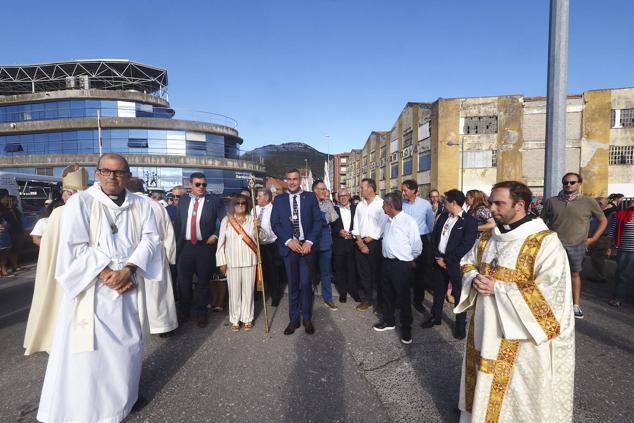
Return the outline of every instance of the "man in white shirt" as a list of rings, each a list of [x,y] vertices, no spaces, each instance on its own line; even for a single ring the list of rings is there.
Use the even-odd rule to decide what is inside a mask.
[[[382,254],[383,258],[381,283],[383,298],[383,314],[381,322],[374,325],[374,331],[383,331],[395,329],[395,321],[394,314],[396,306],[400,307],[401,342],[405,344],[412,344],[411,330],[412,318],[409,282],[410,278],[406,277],[415,266],[415,259],[422,253],[422,244],[417,223],[413,218],[402,211],[402,199],[396,191],[386,195],[383,202],[383,210],[389,218],[385,223],[382,244]]]
[[[350,193],[344,188],[337,191],[337,196],[339,203],[334,209],[340,217],[331,224],[333,243],[333,249],[335,276],[335,284],[339,293],[339,302],[346,303],[348,293],[355,301],[359,301],[358,288],[356,282],[357,278],[356,274],[355,253],[356,248],[352,233],[356,206],[350,202]]]
[[[352,233],[355,237],[356,245],[355,258],[359,279],[359,284],[362,289],[360,295],[361,303],[355,308],[360,311],[364,311],[373,305],[373,289],[377,290],[377,306],[383,302],[379,283],[381,271],[381,240],[383,233],[383,225],[387,217],[383,211],[383,200],[376,193],[376,183],[373,179],[365,178],[361,181],[360,190],[363,200],[359,202],[356,208]]]
[[[256,198],[257,203],[256,208],[256,214],[261,226],[263,232],[260,238],[260,248],[262,259],[262,268],[264,276],[266,290],[268,291],[267,296],[271,298],[271,306],[278,307],[283,294],[283,284],[282,280],[283,272],[283,262],[276,244],[277,237],[273,231],[271,225],[271,212],[273,207],[272,200],[272,193],[269,189],[263,188],[258,190]]]
[[[430,278],[427,278],[426,271],[428,267],[424,265],[428,262],[431,255],[429,245],[429,238],[434,226],[435,216],[430,203],[426,200],[418,196],[418,185],[416,181],[411,179],[403,181],[401,188],[403,196],[403,212],[414,218],[418,226],[420,237],[423,247],[423,253],[417,258],[415,267],[412,272],[412,279],[411,283],[413,292],[413,307],[422,314],[425,310],[422,304],[426,288],[428,288]]]
[[[460,260],[474,245],[477,235],[477,222],[474,217],[464,211],[462,207],[465,201],[465,195],[456,188],[445,192],[445,210],[434,227],[431,242],[435,260],[434,269],[434,299],[432,309],[432,317],[422,324],[422,328],[431,328],[442,323],[442,312],[445,296],[449,282],[452,282],[452,293],[456,299],[456,304],[460,303],[460,297],[462,289],[462,282],[460,267]],[[454,338],[463,340],[466,336],[466,313],[457,313],[454,329]]]

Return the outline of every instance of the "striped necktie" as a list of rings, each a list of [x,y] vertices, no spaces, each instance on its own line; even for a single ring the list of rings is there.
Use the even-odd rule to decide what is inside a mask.
[[[300,239],[300,225],[298,209],[297,198],[297,194],[293,195],[292,205],[293,205],[292,217],[293,237],[298,240]]]

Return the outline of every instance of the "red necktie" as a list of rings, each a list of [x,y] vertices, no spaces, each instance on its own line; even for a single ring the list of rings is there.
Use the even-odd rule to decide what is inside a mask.
[[[194,203],[192,212],[192,216],[190,224],[190,236],[191,242],[194,246],[197,242],[197,230],[196,232],[197,224],[197,220],[198,200],[197,196]]]

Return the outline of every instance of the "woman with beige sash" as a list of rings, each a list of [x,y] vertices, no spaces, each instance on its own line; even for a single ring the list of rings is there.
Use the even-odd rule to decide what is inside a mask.
[[[216,261],[220,271],[226,274],[229,296],[229,317],[232,331],[236,332],[240,330],[240,322],[244,323],[244,329],[248,331],[253,328],[254,310],[254,292],[257,264],[256,228],[258,228],[263,237],[263,230],[259,227],[259,223],[249,212],[251,206],[248,197],[241,195],[237,195],[231,198],[231,204],[226,217],[222,219],[216,255]]]

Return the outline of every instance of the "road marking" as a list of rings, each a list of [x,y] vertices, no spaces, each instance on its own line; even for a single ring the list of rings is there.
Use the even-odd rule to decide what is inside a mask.
[[[11,312],[0,316],[0,320],[22,312],[30,309],[30,306],[26,306]]]

